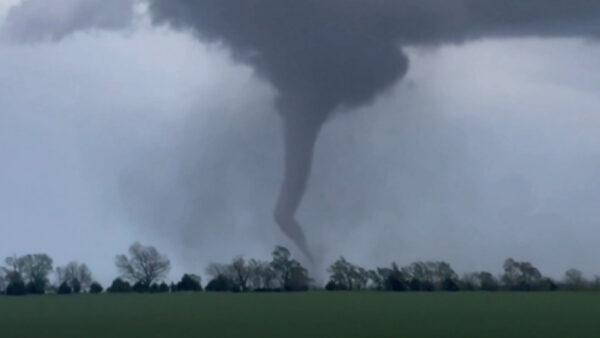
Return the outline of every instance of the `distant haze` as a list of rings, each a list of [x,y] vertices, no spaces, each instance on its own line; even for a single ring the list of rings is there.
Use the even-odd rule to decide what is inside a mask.
[[[113,258],[135,240],[154,244],[173,257],[179,271],[201,272],[207,261],[228,260],[236,254],[265,257],[276,243],[294,247],[280,232],[272,218],[277,196],[286,221],[295,215],[302,224],[312,251],[326,264],[339,255],[365,265],[432,259],[446,259],[460,271],[479,269],[497,271],[505,257],[529,260],[551,275],[558,276],[569,266],[600,275],[597,222],[600,186],[597,182],[600,146],[598,106],[600,49],[594,39],[598,36],[600,5],[589,1],[533,1],[518,5],[494,1],[378,1],[368,7],[362,1],[228,1],[150,1],[150,7],[118,1],[57,1],[62,24],[53,28],[55,20],[41,21],[43,2],[28,0],[15,7],[0,5],[5,18],[0,45],[0,156],[5,164],[0,169],[0,255],[45,250],[60,263],[73,258],[84,261],[104,279],[114,276]],[[281,117],[301,129],[287,126],[287,145],[281,135]],[[314,144],[314,167],[301,205]],[[346,113],[322,125],[335,111]],[[287,146],[287,164],[282,161]]]

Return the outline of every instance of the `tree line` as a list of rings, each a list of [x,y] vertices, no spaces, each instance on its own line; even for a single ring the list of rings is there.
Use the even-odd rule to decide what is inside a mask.
[[[154,247],[134,243],[126,254],[116,256],[115,263],[119,275],[106,289],[94,279],[86,263],[73,262],[54,268],[52,258],[45,254],[34,254],[7,257],[0,271],[0,294],[11,295],[42,294],[50,293],[63,294],[90,293],[155,293],[213,291],[219,292],[251,292],[302,291],[323,289],[329,291],[377,290],[384,291],[448,291],[515,291],[600,290],[600,276],[588,281],[578,269],[569,269],[559,281],[545,276],[529,262],[522,262],[509,258],[503,263],[503,273],[497,276],[485,271],[465,273],[460,277],[446,261],[415,262],[403,267],[393,262],[390,266],[367,269],[350,262],[341,257],[328,267],[329,278],[324,287],[316,284],[302,264],[293,258],[289,250],[281,245],[273,250],[270,261],[251,259],[247,260],[241,256],[236,257],[229,263],[211,263],[205,270],[210,279],[203,288],[200,275],[185,273],[179,281],[167,284],[166,280],[170,267],[170,260]],[[50,281],[51,274],[55,276],[55,282]]]

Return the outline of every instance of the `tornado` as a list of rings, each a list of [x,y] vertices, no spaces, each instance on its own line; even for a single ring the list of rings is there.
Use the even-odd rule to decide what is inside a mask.
[[[408,68],[408,59],[391,36],[384,38],[386,27],[365,24],[362,14],[375,15],[372,10],[361,11],[349,2],[349,6],[340,6],[341,2],[302,1],[151,1],[151,10],[157,23],[166,22],[176,29],[190,30],[203,41],[226,43],[234,60],[250,65],[256,72],[257,76],[272,84],[276,91],[275,107],[281,117],[282,123],[284,151],[284,174],[274,210],[274,218],[283,233],[312,261],[312,255],[304,231],[297,219],[296,214],[308,186],[315,145],[322,127],[334,114],[352,110],[373,100],[376,95],[392,85],[405,74]],[[331,20],[339,10],[344,9],[344,21]]]
[[[402,50],[406,47],[464,43],[470,40],[486,38],[536,36],[597,37],[600,30],[600,2],[586,0],[336,0],[149,0],[150,11],[156,24],[166,23],[176,29],[190,32],[206,43],[217,43],[226,47],[235,61],[251,66],[259,77],[272,84],[277,94],[275,106],[282,119],[284,153],[284,174],[274,211],[274,218],[284,234],[311,260],[313,256],[303,228],[298,221],[296,215],[308,186],[315,147],[321,128],[333,115],[350,111],[359,106],[367,105],[406,74],[409,66],[408,58]]]
[[[282,99],[280,103],[280,110],[283,115],[284,153],[284,175],[274,213],[275,220],[285,235],[292,239],[301,251],[312,261],[313,257],[309,250],[305,234],[295,217],[296,212],[305,193],[307,184],[311,169],[315,144],[320,130],[327,112],[311,115],[302,114],[309,108],[302,104],[302,101],[295,103],[290,99],[286,100]]]

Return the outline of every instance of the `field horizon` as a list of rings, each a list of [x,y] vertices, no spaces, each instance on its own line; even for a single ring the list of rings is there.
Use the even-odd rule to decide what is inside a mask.
[[[600,312],[600,293],[588,292],[547,292],[529,293],[507,292],[414,293],[410,292],[328,292],[315,291],[304,293],[211,293],[70,295],[66,296],[54,295],[0,298],[0,323],[3,338],[32,337],[259,337],[433,337],[439,338],[472,337],[545,337],[600,337],[600,325],[596,318]]]

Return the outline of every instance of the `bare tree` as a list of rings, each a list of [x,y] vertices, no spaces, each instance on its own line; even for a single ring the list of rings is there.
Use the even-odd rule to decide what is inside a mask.
[[[92,282],[92,275],[89,269],[86,264],[81,264],[77,262],[69,262],[66,266],[62,267],[57,267],[56,272],[58,279],[58,285],[65,283],[75,292],[79,292],[78,289],[85,290],[89,288]]]
[[[152,283],[160,280],[164,278],[170,269],[170,260],[164,255],[159,253],[157,249],[151,246],[144,246],[137,242],[129,247],[129,258],[125,255],[118,255],[116,258],[116,265],[122,277],[131,281],[139,283],[148,288]]]
[[[584,278],[583,273],[579,270],[571,268],[565,272],[564,281],[566,287],[572,290],[580,290],[585,289],[589,282]]]
[[[240,291],[247,291],[248,287],[247,283],[250,276],[250,270],[243,257],[239,256],[239,257],[234,258],[230,267],[232,272],[233,278],[234,283],[239,287]]]
[[[337,288],[350,290],[359,289],[365,289],[368,285],[370,274],[367,270],[359,266],[349,262],[343,257],[341,257],[331,265],[327,270],[330,274],[330,281],[334,283]]]
[[[600,276],[596,275],[595,274],[593,281],[592,279],[590,287],[594,290],[600,290]]]
[[[528,291],[537,288],[542,281],[543,277],[539,270],[530,263],[528,262],[519,262],[509,257],[504,263],[503,267],[504,269],[504,273],[501,278],[505,286],[512,290]]]
[[[460,279],[460,285],[461,290],[470,291],[472,291],[480,289],[481,285],[479,277],[477,272],[470,272],[463,274],[463,275]]]
[[[12,283],[19,282],[23,282],[22,269],[23,268],[22,263],[24,262],[15,255],[5,258],[5,262],[6,266],[2,267],[4,284],[8,285]]]
[[[0,272],[0,294],[2,294],[6,288],[7,284],[8,284],[7,281],[5,274],[1,271]]]
[[[53,270],[53,260],[47,254],[30,254],[17,257],[16,256],[10,257],[5,260],[6,264],[11,268],[11,278],[18,279],[23,279],[27,284],[28,289],[30,293],[44,293],[49,283],[48,278],[49,273]]]
[[[247,291],[252,288],[257,288],[256,284],[254,281],[256,278],[254,269],[256,269],[254,265],[251,266],[241,255],[232,260],[231,264],[210,263],[206,270],[207,274],[214,279],[221,278],[221,279],[226,278],[233,284],[237,291]],[[257,261],[251,260],[253,265]]]
[[[277,277],[276,273],[271,266],[269,262],[256,260],[257,259],[252,259],[248,262],[249,272],[250,273],[249,282],[252,289],[272,289],[274,286],[274,282]]]
[[[496,291],[500,288],[500,284],[498,280],[494,275],[489,272],[483,271],[480,272],[476,274],[480,282],[480,286],[481,290],[486,291]]]
[[[278,277],[279,283],[279,287],[287,291],[298,291],[307,289],[310,282],[310,279],[308,275],[308,271],[297,261],[291,258],[291,254],[289,250],[282,246],[277,246],[272,253],[271,267]]]
[[[17,256],[15,255],[14,255],[9,257],[5,258],[5,262],[6,266],[2,269],[8,274],[9,272],[16,273],[22,273],[24,261]]]
[[[231,271],[230,266],[226,264],[216,263],[210,263],[206,269],[206,273],[212,278],[216,278],[220,276],[232,277],[231,275]]]

